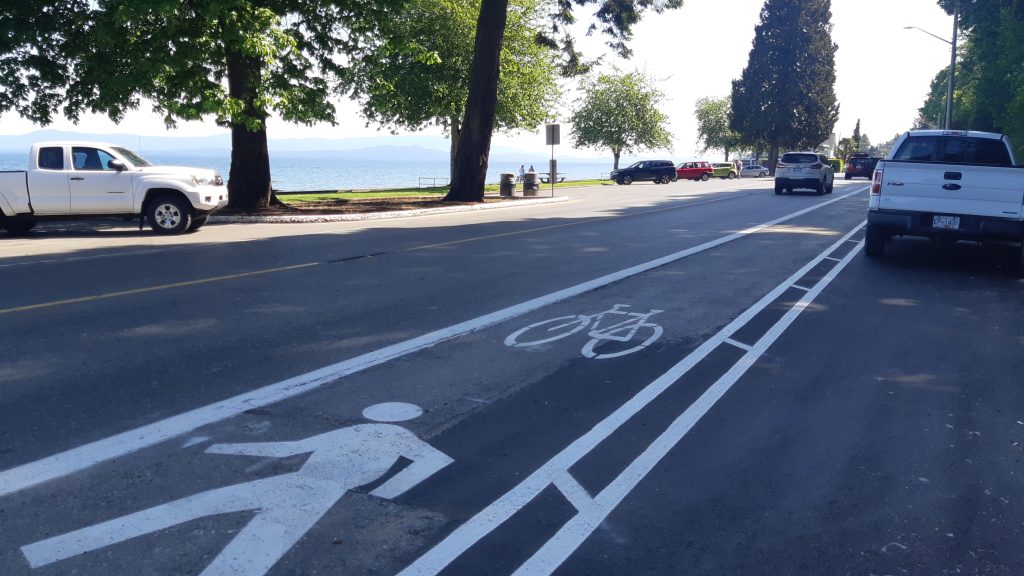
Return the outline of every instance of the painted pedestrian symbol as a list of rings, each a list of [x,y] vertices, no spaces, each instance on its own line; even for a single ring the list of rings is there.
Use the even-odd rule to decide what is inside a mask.
[[[381,479],[401,456],[411,460],[410,464],[371,492],[375,496],[388,499],[398,497],[452,462],[451,458],[429,445],[401,426],[383,423],[409,420],[422,414],[422,408],[412,404],[394,402],[373,405],[363,410],[363,417],[381,423],[361,424],[290,442],[214,444],[205,451],[211,454],[281,457],[310,453],[303,466],[294,472],[211,490],[25,546],[21,550],[31,566],[35,568],[196,519],[223,513],[255,511],[255,515],[203,572],[200,576],[258,576],[266,573],[346,492]]]
[[[587,335],[591,338],[584,346],[581,352],[586,358],[603,359],[619,357],[641,350],[656,341],[663,334],[663,327],[648,320],[651,316],[664,311],[651,309],[648,313],[629,312],[621,310],[630,306],[623,304],[615,304],[612,308],[592,315],[575,315],[559,317],[539,322],[525,327],[509,335],[504,342],[509,347],[525,347],[541,345],[567,337],[589,327]],[[625,320],[617,321],[610,325],[604,325],[606,316],[627,316]],[[630,346],[620,350],[612,349],[610,342],[624,344]],[[639,344],[632,344],[633,339],[639,335],[640,340]]]

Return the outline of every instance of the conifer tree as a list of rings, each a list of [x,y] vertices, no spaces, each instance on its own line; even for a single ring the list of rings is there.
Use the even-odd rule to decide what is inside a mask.
[[[838,118],[839,107],[835,95],[835,53],[837,46],[831,41],[831,0],[765,0],[747,65],[739,79],[733,81],[731,127],[747,141],[763,141],[769,145],[769,164],[773,172],[780,147],[813,149],[829,137]]]

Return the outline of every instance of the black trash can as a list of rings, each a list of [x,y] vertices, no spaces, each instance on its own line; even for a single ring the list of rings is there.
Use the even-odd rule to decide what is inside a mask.
[[[500,197],[509,197],[513,196],[515,189],[515,175],[512,173],[500,173]]]
[[[528,197],[537,196],[540,188],[540,181],[537,172],[527,172],[524,177],[523,184],[523,196]]]

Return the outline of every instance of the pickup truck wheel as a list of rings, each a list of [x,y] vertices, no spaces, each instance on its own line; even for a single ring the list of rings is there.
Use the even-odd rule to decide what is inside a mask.
[[[865,239],[865,255],[871,258],[880,258],[884,252],[885,244],[888,239],[888,234],[877,228],[869,225],[866,230]]]
[[[709,175],[706,173],[702,173],[700,177],[700,181],[705,182],[709,180]]]
[[[28,233],[36,224],[35,220],[3,218],[0,222],[0,228],[5,228],[10,235],[23,235]]]
[[[178,234],[187,230],[191,225],[191,208],[185,200],[175,196],[160,196],[152,201],[148,207],[147,216],[150,226],[155,233],[162,234]]]
[[[192,218],[191,223],[188,228],[189,231],[193,231],[197,230],[207,223],[208,215],[203,215]]]

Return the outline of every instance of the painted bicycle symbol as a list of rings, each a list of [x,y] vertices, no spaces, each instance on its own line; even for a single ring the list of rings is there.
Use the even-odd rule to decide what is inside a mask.
[[[652,310],[646,313],[623,311],[630,305],[616,304],[610,309],[591,315],[573,315],[554,318],[529,325],[509,335],[504,342],[509,347],[525,347],[541,345],[565,338],[589,327],[588,335],[591,339],[583,346],[582,353],[586,358],[603,359],[619,357],[641,350],[656,341],[663,334],[663,327],[647,320],[652,316],[664,310]],[[635,338],[641,342],[625,349],[616,351],[612,343],[633,344]],[[609,321],[615,322],[607,325]]]

